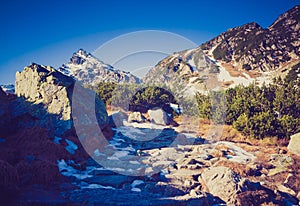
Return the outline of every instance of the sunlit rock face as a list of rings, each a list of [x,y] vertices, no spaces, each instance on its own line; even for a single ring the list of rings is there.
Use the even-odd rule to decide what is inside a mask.
[[[92,113],[96,115],[96,122],[92,123],[101,125],[106,124],[107,118],[107,112],[103,103],[93,91],[84,88],[77,83],[76,95],[74,90],[75,84],[75,80],[72,78],[65,75],[49,66],[44,66],[32,63],[30,66],[24,68],[23,72],[16,72],[16,79],[15,87],[17,97],[24,97],[26,101],[36,108],[30,110],[31,115],[40,120],[38,124],[48,127],[52,127],[55,129],[55,133],[62,134],[73,126],[72,109],[73,102],[82,113]],[[80,124],[86,125],[91,123],[90,118],[80,118]]]

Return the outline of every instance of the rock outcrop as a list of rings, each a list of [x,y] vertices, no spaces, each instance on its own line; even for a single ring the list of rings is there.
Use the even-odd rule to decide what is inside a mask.
[[[44,66],[32,63],[21,72],[17,72],[16,77],[15,89],[17,97],[24,97],[27,102],[31,104],[30,107],[36,107],[36,109],[28,111],[30,115],[39,120],[37,124],[55,130],[55,134],[62,134],[73,126],[72,109],[76,109],[82,113],[82,115],[77,115],[76,119],[80,122],[80,124],[86,125],[92,122],[91,118],[85,116],[85,114],[91,113],[96,114],[98,120],[94,124],[98,123],[102,125],[106,124],[107,118],[107,113],[103,103],[93,91],[84,88],[77,83],[76,95],[74,92],[75,81],[74,79],[63,74],[49,66]],[[20,112],[27,109],[29,105],[19,104]]]
[[[205,185],[211,194],[212,194],[219,197],[228,204],[234,204],[234,202],[238,194],[246,190],[247,188],[247,180],[241,177],[228,168],[226,167],[219,166],[217,167],[212,167],[205,170],[202,172],[201,177]]]
[[[134,122],[141,123],[146,121],[146,118],[139,112],[132,112],[134,113],[130,113],[128,117],[128,122],[130,123]]]
[[[290,141],[288,146],[288,150],[293,153],[299,156],[300,156],[300,133],[296,133],[298,134],[295,134],[290,137]]]
[[[148,110],[149,117],[150,121],[156,124],[163,125],[169,125],[170,123],[170,116],[169,118],[167,114],[164,110],[160,109],[154,109],[152,110]]]
[[[47,106],[47,111],[51,114],[59,115],[60,120],[71,120],[71,96],[72,88],[75,82],[72,78],[66,76],[49,66],[42,66],[34,63],[28,67],[27,67],[21,72],[16,72],[16,95],[25,97],[29,101],[37,104],[41,103]]]

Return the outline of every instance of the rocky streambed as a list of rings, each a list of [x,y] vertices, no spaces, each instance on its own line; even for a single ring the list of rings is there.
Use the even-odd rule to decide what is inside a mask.
[[[169,205],[173,204],[188,205],[258,205],[264,203],[272,203],[276,205],[296,205],[300,203],[297,197],[299,190],[299,185],[292,185],[290,181],[299,174],[289,168],[298,161],[288,154],[271,153],[276,151],[271,150],[265,154],[266,159],[260,159],[261,152],[257,146],[236,143],[225,141],[212,142],[190,134],[179,134],[171,128],[162,126],[157,126],[150,124],[129,124],[115,128],[115,134],[106,147],[101,149],[96,149],[92,158],[87,161],[86,169],[82,170],[76,167],[72,161],[58,160],[58,166],[61,174],[71,179],[71,183],[59,185],[59,190],[53,188],[56,192],[54,197],[49,197],[49,193],[45,193],[44,201],[52,199],[52,203],[80,205],[84,204],[105,205]],[[34,193],[34,188],[30,188],[22,196],[28,198],[30,192]],[[38,198],[37,202],[42,202]]]

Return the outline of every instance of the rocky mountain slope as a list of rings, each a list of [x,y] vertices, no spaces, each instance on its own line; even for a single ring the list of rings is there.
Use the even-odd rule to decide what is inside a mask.
[[[99,60],[91,54],[81,49],[74,53],[69,62],[58,69],[58,70],[66,75],[70,76],[79,81],[83,83],[83,84],[96,85],[101,82],[107,82],[128,83],[140,83],[141,81],[139,78],[133,75],[128,72],[122,71],[112,67],[111,65],[106,64]]]
[[[211,53],[214,59],[229,63],[233,66],[239,69],[263,71],[261,72],[268,71],[277,70],[284,67],[288,64],[294,61],[299,61],[300,51],[300,43],[299,39],[300,33],[300,6],[296,6],[280,16],[272,25],[265,29],[256,23],[254,22],[230,29],[200,46],[205,52],[207,54]]]
[[[213,87],[214,86],[205,83],[212,83],[212,81],[208,81],[206,80],[216,79],[217,75],[220,71],[219,67],[216,63],[203,53],[200,47],[195,49],[193,49],[175,53],[167,57],[161,61],[153,68],[147,73],[144,79],[144,83],[148,84],[161,85],[159,86],[170,88],[176,96],[189,96],[196,91],[204,91],[205,87],[209,86]]]
[[[188,50],[175,53],[167,57],[158,63],[155,67],[151,69],[145,77],[144,82],[148,84],[164,85],[170,88],[175,94],[188,96],[188,94],[194,94],[196,91],[204,93],[209,89],[217,89],[233,87],[239,84],[248,85],[255,81],[257,84],[270,83],[275,76],[285,76],[291,68],[298,67],[300,60],[300,45],[299,41],[300,31],[300,6],[296,6],[282,15],[269,27],[265,29],[260,26],[256,23],[250,23],[245,25],[230,29],[195,49]]]

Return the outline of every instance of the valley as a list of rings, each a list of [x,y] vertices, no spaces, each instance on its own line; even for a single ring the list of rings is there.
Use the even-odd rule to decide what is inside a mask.
[[[11,205],[196,205],[300,205],[300,56],[299,52],[300,20],[300,6],[296,6],[277,18],[271,26],[263,28],[255,22],[229,29],[216,37],[195,48],[175,52],[160,61],[142,78],[103,62],[82,48],[73,53],[69,61],[58,68],[32,63],[16,74],[15,85],[1,85],[0,90],[0,204]]]

